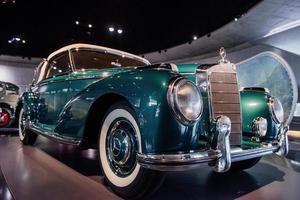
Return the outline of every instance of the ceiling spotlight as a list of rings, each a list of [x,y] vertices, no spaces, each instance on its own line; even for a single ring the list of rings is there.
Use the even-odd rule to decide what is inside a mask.
[[[21,40],[23,41],[21,42],[25,44],[27,42],[25,40]]]
[[[199,38],[197,36],[193,36],[193,40],[197,40]]]
[[[236,17],[235,16],[234,21],[238,21],[238,18]]]
[[[88,27],[91,28],[93,27],[92,24],[88,24]]]
[[[114,32],[115,29],[113,27],[109,27],[108,31],[109,29],[109,32]]]
[[[21,39],[17,37],[17,38],[14,39],[17,41],[21,41]]]
[[[79,25],[79,21],[75,21],[75,24],[78,25]]]
[[[8,40],[8,43],[12,43],[12,41],[10,40]]]
[[[118,29],[117,31],[120,35],[121,33],[122,35],[123,31],[122,29]]]

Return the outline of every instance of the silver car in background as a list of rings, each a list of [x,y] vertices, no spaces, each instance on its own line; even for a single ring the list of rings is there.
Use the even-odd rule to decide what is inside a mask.
[[[7,128],[13,125],[15,120],[15,110],[16,106],[19,96],[19,87],[11,83],[5,82],[0,81],[0,128]]]

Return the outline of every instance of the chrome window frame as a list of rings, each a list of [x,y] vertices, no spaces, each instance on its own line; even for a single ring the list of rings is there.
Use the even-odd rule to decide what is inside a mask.
[[[104,49],[100,49],[87,47],[79,47],[77,48],[70,48],[69,50],[70,62],[74,72],[77,71],[79,71],[80,70],[76,68],[76,65],[74,60],[73,53],[71,52],[78,51],[89,51],[94,52],[105,53],[114,55],[138,61],[145,64],[144,66],[146,66],[150,64],[145,62],[141,59],[140,59],[126,55],[127,54],[117,53],[119,52],[109,51]],[[124,67],[114,67],[117,68],[126,68],[126,66]],[[139,67],[143,67],[141,66],[136,66]],[[110,68],[108,69],[112,69],[114,68]],[[105,69],[104,67],[103,69]]]

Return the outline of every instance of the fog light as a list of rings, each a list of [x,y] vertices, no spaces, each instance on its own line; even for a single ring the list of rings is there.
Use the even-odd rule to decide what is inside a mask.
[[[266,135],[267,131],[267,124],[268,124],[266,119],[262,117],[259,117],[255,119],[253,123],[253,130],[258,136],[263,137]]]
[[[217,118],[216,123],[216,127],[218,131],[224,134],[231,131],[231,122],[230,118],[229,118],[226,116],[220,116],[218,117]]]

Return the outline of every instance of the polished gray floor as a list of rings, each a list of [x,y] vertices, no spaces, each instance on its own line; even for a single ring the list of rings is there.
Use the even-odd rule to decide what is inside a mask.
[[[34,147],[23,147],[19,142],[17,137],[12,137],[8,136],[0,137],[0,166],[4,177],[0,175],[0,199],[83,199],[104,199],[115,198],[103,184],[103,178],[99,169],[98,156],[98,152],[94,150],[86,150],[82,151],[71,146],[54,143],[46,138],[40,137]],[[217,174],[212,172],[210,168],[205,168],[194,171],[179,173],[168,173],[165,181],[160,189],[147,199],[261,199],[299,199],[300,195],[300,144],[296,141],[291,141],[291,150],[287,159],[274,156],[268,156],[263,159],[254,167],[246,171],[234,174]]]

